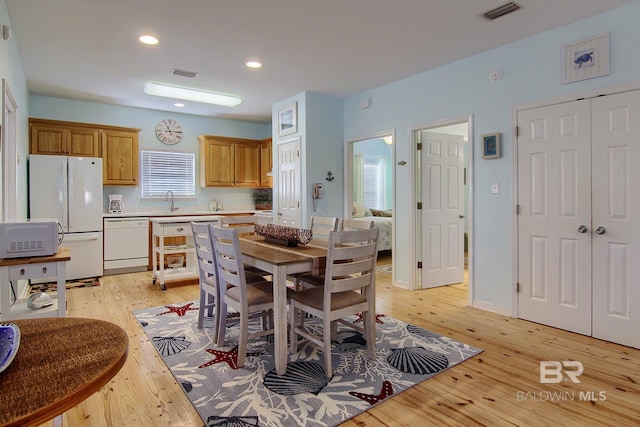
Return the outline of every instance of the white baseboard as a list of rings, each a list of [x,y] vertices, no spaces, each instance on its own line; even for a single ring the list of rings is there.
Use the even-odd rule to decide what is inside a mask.
[[[511,317],[511,309],[508,307],[500,306],[490,303],[484,301],[476,300],[472,300],[472,306],[476,308],[506,316]]]

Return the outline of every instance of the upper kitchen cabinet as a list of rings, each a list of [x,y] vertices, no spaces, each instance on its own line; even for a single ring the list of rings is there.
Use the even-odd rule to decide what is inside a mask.
[[[36,119],[29,119],[30,129],[30,154],[63,155],[87,157],[100,157],[99,129],[83,123],[52,121],[54,120]]]
[[[138,186],[138,137],[139,129],[128,129],[124,130],[106,129],[101,132],[102,142],[103,174],[103,185],[123,185]]]
[[[234,187],[255,188],[261,186],[261,165],[260,161],[261,147],[260,141],[207,135],[198,136],[200,143],[200,186],[225,187]]]
[[[271,137],[261,141],[260,150],[260,186],[272,188],[272,176],[268,175],[272,170],[273,166],[272,157],[272,141]]]

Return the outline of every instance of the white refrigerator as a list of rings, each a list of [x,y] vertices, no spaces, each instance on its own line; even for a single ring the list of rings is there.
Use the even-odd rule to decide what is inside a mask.
[[[47,155],[29,155],[29,218],[56,218],[63,228],[65,234],[61,245],[71,248],[71,259],[66,266],[66,280],[103,276],[103,225],[102,221],[103,211],[102,158]]]

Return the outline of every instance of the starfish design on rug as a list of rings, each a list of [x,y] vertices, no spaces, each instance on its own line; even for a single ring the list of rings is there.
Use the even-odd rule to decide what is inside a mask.
[[[384,324],[384,323],[381,319],[381,318],[387,316],[384,314],[376,314],[375,319],[376,317],[376,323],[380,324]],[[363,321],[363,313],[359,313],[357,314],[357,318],[354,322],[354,323],[358,323]]]
[[[382,387],[381,392],[377,395],[361,393],[357,392],[349,392],[349,394],[362,400],[367,401],[371,406],[387,398],[393,394],[393,387],[390,381],[384,381]]]
[[[190,307],[194,304],[192,302],[186,304],[182,306],[165,306],[169,311],[157,314],[157,316],[160,316],[168,314],[174,313],[183,318],[188,311],[198,310],[198,308],[196,308]]]
[[[203,368],[219,363],[226,362],[232,369],[236,370],[239,368],[237,364],[238,350],[238,346],[236,346],[228,351],[212,349],[206,349],[205,351],[215,356],[215,358],[208,362],[197,367],[199,368]],[[245,356],[259,356],[263,354],[259,352],[247,352]]]

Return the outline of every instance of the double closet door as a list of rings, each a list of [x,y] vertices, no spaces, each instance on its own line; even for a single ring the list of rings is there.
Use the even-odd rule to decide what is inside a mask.
[[[526,110],[518,112],[518,310],[520,318],[622,344],[640,348],[640,334],[636,331],[640,320],[640,186],[640,90]]]

